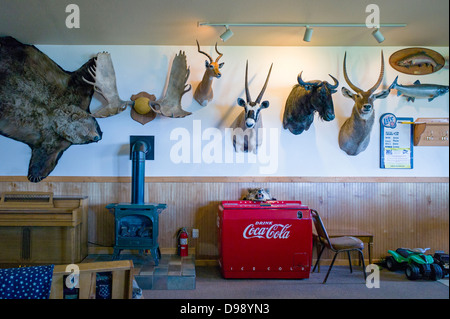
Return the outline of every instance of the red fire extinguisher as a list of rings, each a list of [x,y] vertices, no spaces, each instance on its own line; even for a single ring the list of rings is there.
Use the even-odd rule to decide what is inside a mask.
[[[188,234],[186,230],[186,228],[181,228],[178,232],[177,239],[178,237],[178,255],[182,257],[188,256]]]

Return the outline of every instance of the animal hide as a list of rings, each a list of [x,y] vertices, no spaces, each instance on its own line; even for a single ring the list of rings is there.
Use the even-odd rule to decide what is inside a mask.
[[[191,85],[186,83],[189,77],[190,70],[187,66],[186,56],[184,52],[180,51],[174,58],[170,74],[168,86],[164,96],[160,99],[156,101],[151,101],[150,104],[154,112],[169,117],[173,117],[177,118],[187,116],[193,113],[184,111],[181,106],[181,99],[184,94],[191,90]]]
[[[88,111],[94,90],[92,86],[84,82],[81,78],[90,76],[88,69],[94,65],[94,59],[91,59],[76,71],[72,72],[65,71],[47,56],[34,46],[24,44],[11,37],[0,37],[0,134],[26,144],[31,148],[32,152],[28,172],[28,179],[32,182],[39,182],[50,174],[57,164],[64,151],[68,149],[72,144],[83,144],[97,142],[102,139],[102,133],[96,120]]]

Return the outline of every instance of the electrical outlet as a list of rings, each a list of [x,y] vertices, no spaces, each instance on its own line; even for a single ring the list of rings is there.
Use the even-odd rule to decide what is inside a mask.
[[[197,229],[193,229],[192,232],[192,238],[198,238],[199,236],[199,230]]]

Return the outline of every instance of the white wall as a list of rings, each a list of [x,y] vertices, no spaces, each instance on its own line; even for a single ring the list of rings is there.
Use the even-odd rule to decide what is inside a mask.
[[[404,97],[397,97],[394,89],[386,99],[375,101],[376,121],[372,131],[370,144],[367,150],[355,157],[348,156],[339,148],[337,140],[340,127],[351,112],[353,101],[342,96],[341,87],[347,86],[342,74],[342,60],[347,50],[347,69],[352,82],[363,89],[371,87],[377,80],[380,68],[380,51],[384,50],[385,66],[384,88],[389,86],[398,74],[400,84],[411,84],[418,79],[423,83],[448,85],[449,72],[447,67],[431,75],[413,76],[397,72],[389,64],[390,55],[403,47],[239,47],[227,46],[218,48],[224,53],[223,59],[222,78],[213,82],[215,99],[208,105],[202,108],[193,98],[193,93],[203,74],[205,56],[197,52],[196,46],[179,47],[170,46],[37,46],[63,68],[71,71],[76,69],[98,52],[107,51],[111,53],[115,69],[119,94],[122,99],[129,99],[132,94],[145,91],[159,98],[163,93],[169,69],[174,56],[181,50],[185,50],[191,71],[188,83],[192,84],[193,89],[182,97],[182,107],[194,113],[186,118],[174,119],[160,116],[144,126],[131,119],[129,109],[116,116],[97,120],[103,132],[103,139],[98,143],[71,146],[63,155],[51,176],[130,176],[129,135],[155,135],[155,161],[146,161],[147,176],[330,176],[395,176],[442,177],[449,176],[449,147],[414,147],[414,169],[379,169],[380,137],[379,115],[389,111],[399,117],[449,117],[449,93],[432,101],[422,100],[407,102]],[[260,154],[271,154],[270,158],[257,158],[255,163],[248,163],[252,159],[244,158],[244,163],[238,163],[234,151],[225,131],[242,109],[236,102],[237,97],[244,97],[245,60],[249,60],[249,85],[253,100],[259,94],[271,63],[275,64],[264,99],[270,101],[270,107],[262,112],[264,126],[271,132],[277,131],[267,149],[260,150]],[[303,80],[321,79],[332,82],[328,74],[335,76],[340,82],[338,92],[333,95],[336,117],[331,123],[316,118],[310,130],[296,136],[281,127],[285,101],[296,81],[297,74],[303,70]],[[0,135],[0,176],[12,175],[26,176],[31,152],[27,145]],[[169,154],[181,143],[177,137],[172,141],[170,135],[180,131],[189,132],[191,145],[186,145],[191,152],[189,163],[174,163],[175,158]],[[208,135],[212,132],[218,134],[216,144],[223,150],[214,163],[207,163],[209,158],[198,153],[214,144]],[[432,48],[448,58],[448,47]],[[91,110],[96,109],[101,103],[98,99],[92,99]],[[202,47],[203,50],[215,56],[214,47]],[[205,134],[203,142],[200,134]]]

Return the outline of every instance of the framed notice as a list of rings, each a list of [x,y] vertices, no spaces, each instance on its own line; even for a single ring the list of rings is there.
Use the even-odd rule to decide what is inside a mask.
[[[397,117],[391,113],[385,113],[380,118],[380,168],[393,169],[413,169],[413,118],[401,117]]]

